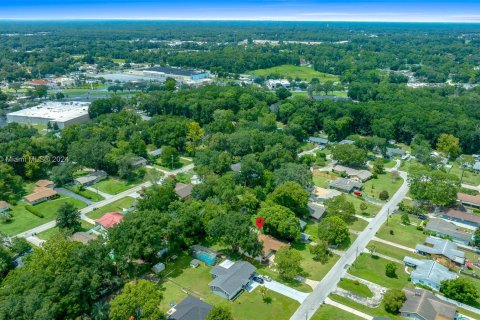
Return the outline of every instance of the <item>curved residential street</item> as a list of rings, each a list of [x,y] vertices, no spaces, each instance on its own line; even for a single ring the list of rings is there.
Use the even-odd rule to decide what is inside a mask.
[[[399,172],[400,176],[404,179],[404,183],[393,196],[382,208],[379,212],[371,221],[365,230],[360,233],[355,241],[345,253],[337,262],[326,276],[322,279],[318,285],[313,291],[305,300],[290,319],[293,320],[303,320],[310,319],[321,305],[325,302],[329,294],[333,292],[339,280],[344,277],[348,269],[354,262],[359,254],[364,251],[367,245],[374,237],[376,233],[387,219],[388,215],[394,211],[398,205],[406,195],[409,189],[407,181],[407,173],[403,172]]]

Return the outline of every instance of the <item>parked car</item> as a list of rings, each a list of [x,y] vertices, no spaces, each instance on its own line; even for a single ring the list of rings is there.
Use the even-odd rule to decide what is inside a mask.
[[[354,191],[353,194],[358,197],[362,197],[362,193],[358,191]]]
[[[418,219],[422,220],[426,220],[429,218],[425,215],[418,215]]]
[[[263,280],[264,280],[268,282],[272,281],[271,277],[267,276],[268,275],[264,275],[262,276]]]
[[[254,279],[252,280],[258,283],[263,284],[264,284],[264,280],[260,277],[259,276],[255,276],[251,279]]]

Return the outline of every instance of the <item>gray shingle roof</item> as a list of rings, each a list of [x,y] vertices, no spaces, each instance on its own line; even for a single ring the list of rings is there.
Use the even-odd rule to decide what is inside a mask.
[[[257,269],[253,265],[244,261],[240,261],[235,263],[227,269],[221,266],[217,266],[209,272],[216,277],[211,281],[209,285],[219,288],[225,292],[230,296],[234,295],[246,285],[247,285],[251,277]]]
[[[314,202],[310,202],[309,201],[308,206],[310,212],[310,216],[313,218],[318,220],[319,219],[322,217],[326,210],[325,206],[319,204]]]
[[[455,319],[456,313],[456,307],[452,304],[441,300],[436,297],[430,292],[426,290],[416,289],[415,290],[409,289],[404,289],[407,299],[399,311],[402,313],[417,314],[426,320],[447,319]]]
[[[450,222],[446,221],[442,219],[431,218],[427,224],[425,230],[439,232],[452,238],[468,242],[472,239],[472,235],[463,231],[459,230],[457,226]]]
[[[171,314],[168,318],[168,320],[205,320],[212,307],[211,305],[199,299],[190,295],[178,304],[174,308],[175,312]]]
[[[331,144],[331,143],[327,138],[315,137],[309,137],[308,140],[310,142],[320,144]]]
[[[442,255],[453,261],[458,263],[463,264],[465,260],[465,253],[457,249],[458,247],[456,244],[449,240],[433,237],[429,236],[424,242],[432,246],[419,245],[415,246],[417,251],[424,252],[429,254]]]
[[[236,172],[240,172],[241,170],[241,163],[234,163],[236,164],[231,164],[230,167],[232,171]]]
[[[360,182],[355,181],[348,179],[343,178],[339,178],[339,179],[334,180],[330,183],[330,187],[333,188],[342,190],[347,192],[351,192],[354,189],[361,189],[364,185]]]

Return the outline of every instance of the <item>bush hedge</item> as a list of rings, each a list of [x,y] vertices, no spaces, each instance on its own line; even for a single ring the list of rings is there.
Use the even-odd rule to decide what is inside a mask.
[[[28,206],[25,206],[26,210],[30,212],[40,218],[44,218],[44,216],[39,210],[34,207],[30,205],[26,205]]]

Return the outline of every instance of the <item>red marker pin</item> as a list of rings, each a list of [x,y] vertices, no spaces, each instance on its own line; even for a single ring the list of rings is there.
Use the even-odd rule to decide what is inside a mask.
[[[260,217],[259,216],[256,220],[256,224],[258,228],[258,229],[262,229],[262,228],[264,224],[264,218]]]

